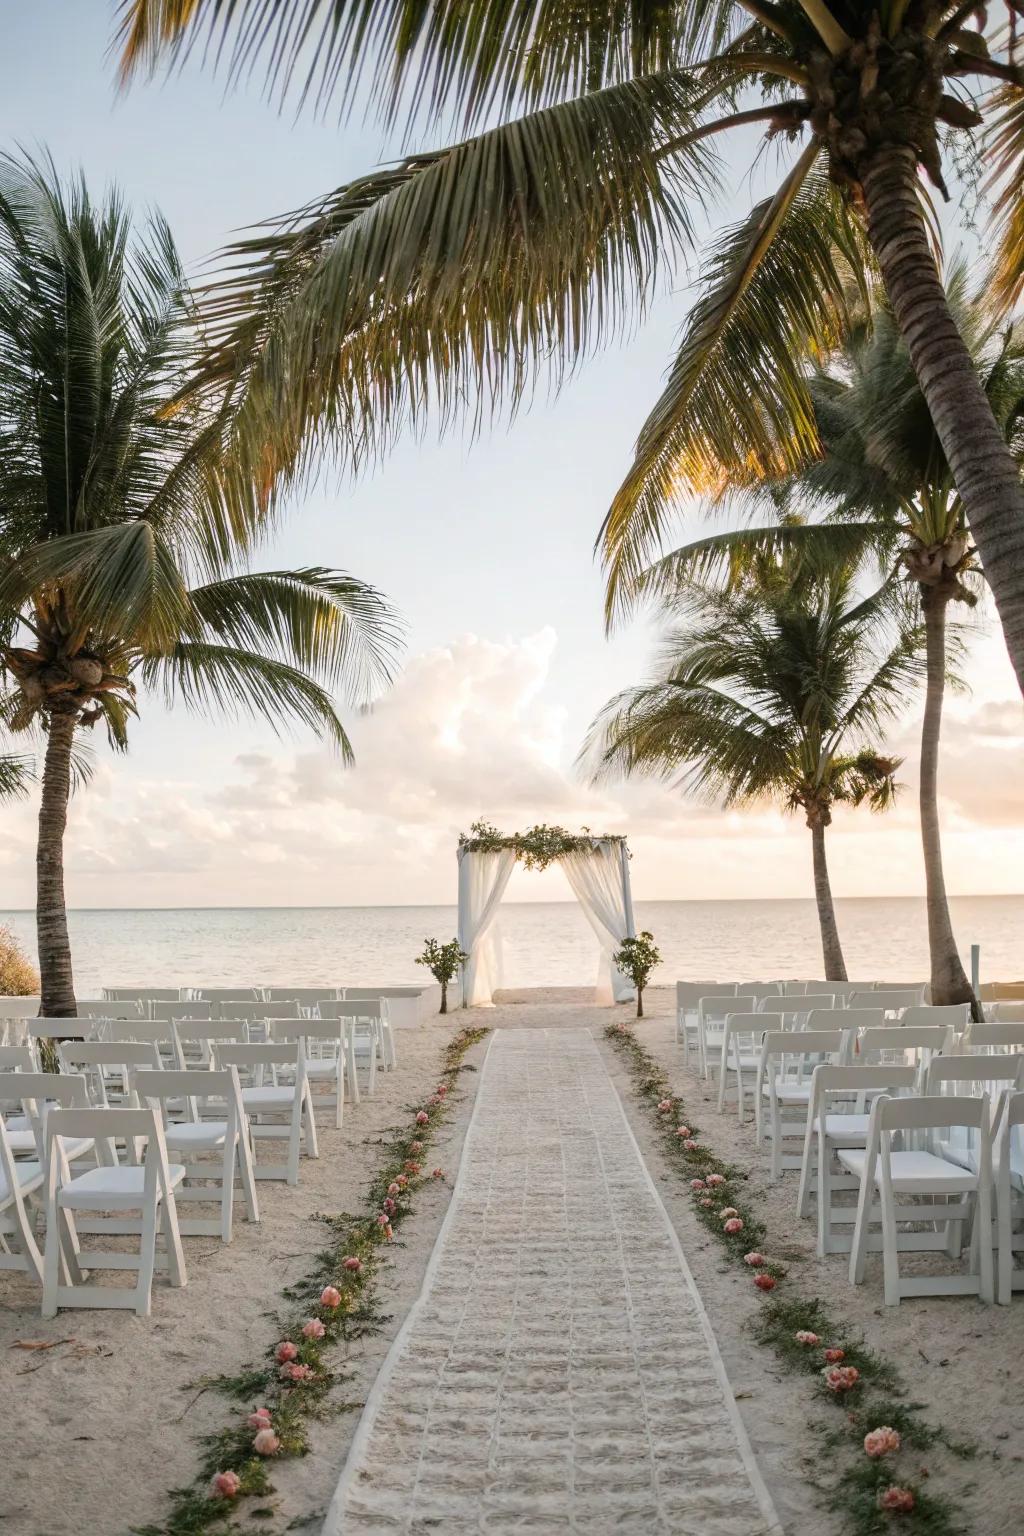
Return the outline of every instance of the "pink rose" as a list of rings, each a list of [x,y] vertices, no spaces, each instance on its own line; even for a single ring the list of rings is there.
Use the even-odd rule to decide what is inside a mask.
[[[726,1182],[725,1176],[719,1173],[712,1173],[707,1176],[708,1185],[719,1186]]]
[[[676,1130],[675,1134],[679,1137],[691,1137],[691,1131],[689,1127],[685,1125],[680,1125]]]
[[[358,1257],[352,1256],[348,1256],[343,1259],[342,1267],[346,1270],[353,1272],[359,1272],[362,1268],[362,1262]]]
[[[439,1084],[435,1090],[437,1097],[441,1098],[445,1097],[448,1091],[448,1086],[445,1084]]]
[[[341,1294],[334,1286],[326,1286],[322,1292],[320,1298],[320,1304],[327,1308],[333,1309],[338,1307],[341,1302]],[[350,1261],[345,1260],[344,1267],[348,1267]]]
[[[215,1474],[211,1479],[210,1488],[211,1496],[229,1499],[236,1497],[239,1491],[241,1484],[239,1476],[234,1471],[223,1471]]]
[[[729,1235],[734,1235],[742,1231],[744,1224],[742,1220],[736,1216],[725,1221],[723,1228],[724,1232]]]
[[[823,1352],[823,1357],[826,1362],[830,1364],[836,1364],[845,1359],[845,1350],[841,1348],[826,1348]]]
[[[263,1428],[258,1431],[253,1440],[253,1448],[259,1455],[268,1456],[275,1454],[280,1448],[280,1439],[271,1428]]]
[[[387,1191],[388,1196],[394,1197],[400,1194],[400,1185],[396,1182],[392,1181],[389,1185]]]
[[[699,1144],[696,1140],[690,1139],[683,1140],[683,1146],[685,1150],[692,1151],[697,1149]]]
[[[397,1208],[396,1203],[393,1199],[387,1198],[383,1202],[383,1212],[389,1216],[393,1215]]]
[[[696,1191],[707,1189],[707,1186],[704,1180],[699,1178],[695,1178],[690,1181],[690,1188]]]
[[[310,1339],[320,1339],[324,1337],[326,1332],[324,1323],[319,1319],[315,1318],[311,1318],[303,1324],[302,1330],[303,1336]]]
[[[397,1181],[402,1191],[408,1186],[408,1177],[405,1173],[398,1176]]]
[[[724,1208],[720,1211],[720,1215],[724,1219],[737,1216],[739,1214],[736,1208],[729,1206]]]
[[[795,1340],[802,1345],[807,1346],[812,1346],[817,1345],[820,1341],[819,1336],[813,1332],[808,1330],[798,1330],[794,1336]]]
[[[866,1434],[864,1441],[864,1449],[869,1458],[878,1459],[899,1450],[901,1445],[901,1438],[899,1432],[889,1426],[880,1426]]]
[[[673,1107],[673,1101],[670,1099],[663,1099],[657,1106],[658,1112],[663,1114],[671,1111]]]
[[[765,1256],[757,1251],[752,1251],[744,1255],[744,1262],[749,1266],[753,1268],[758,1268],[762,1266],[767,1262]]]
[[[429,1116],[426,1111],[420,1110],[416,1116],[416,1123],[421,1125],[429,1122]]]
[[[422,1165],[418,1161],[412,1160],[407,1160],[404,1164],[404,1168],[409,1175],[416,1175],[420,1173]]]
[[[423,1149],[423,1144],[420,1140],[415,1140],[410,1143],[410,1152],[414,1153],[418,1153]]]
[[[825,1370],[823,1374],[826,1385],[830,1391],[841,1394],[853,1389],[859,1382],[859,1372],[856,1367],[844,1366],[834,1366]]]
[[[247,1424],[254,1429],[261,1429],[270,1428],[272,1424],[272,1420],[270,1410],[265,1407],[256,1409],[247,1419]]]
[[[441,1179],[445,1177],[443,1168],[439,1167],[432,1170],[432,1177],[435,1179]]]
[[[277,1346],[275,1352],[275,1359],[280,1365],[294,1360],[298,1354],[298,1348],[294,1343],[288,1340],[283,1340]]]
[[[700,1199],[699,1204],[702,1208],[709,1209],[713,1207],[714,1203],[713,1199],[709,1197],[704,1197]]]
[[[913,1493],[908,1489],[892,1484],[879,1495],[878,1504],[881,1509],[889,1512],[900,1513],[909,1513],[915,1508],[915,1501]]]
[[[279,1374],[284,1379],[292,1382],[299,1383],[310,1380],[314,1375],[314,1371],[309,1365],[291,1362],[281,1366]]]
[[[761,1272],[754,1277],[754,1282],[757,1287],[763,1291],[767,1292],[773,1290],[776,1285],[776,1280],[771,1276]]]
[[[433,1107],[438,1105],[443,1101],[439,1095],[435,1094],[428,1101],[429,1105]]]

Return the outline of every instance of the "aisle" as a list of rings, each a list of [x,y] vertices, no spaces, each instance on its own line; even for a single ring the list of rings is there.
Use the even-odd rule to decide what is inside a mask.
[[[397,1338],[368,1402],[324,1529],[324,1536],[514,1533],[644,1536],[749,1536],[778,1530],[680,1247],[635,1142],[596,1043],[585,1030],[498,1030],[490,1045],[451,1207],[426,1276],[423,1295]]]

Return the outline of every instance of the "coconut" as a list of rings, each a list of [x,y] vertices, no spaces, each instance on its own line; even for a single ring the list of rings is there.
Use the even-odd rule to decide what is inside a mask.
[[[84,655],[80,655],[69,661],[69,670],[74,678],[82,687],[93,688],[102,681],[104,674],[103,664],[97,659]]]

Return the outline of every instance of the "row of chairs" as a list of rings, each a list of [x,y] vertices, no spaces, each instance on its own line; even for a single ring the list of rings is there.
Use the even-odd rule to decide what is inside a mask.
[[[851,1283],[863,1282],[868,1252],[882,1251],[885,1302],[922,1294],[974,1294],[1006,1303],[1024,1284],[1024,1269],[1015,1262],[1024,1251],[1024,1019],[971,1023],[967,1008],[946,1009],[892,997],[899,989],[871,989],[878,1005],[871,1011],[855,992],[819,1006],[819,994],[794,994],[763,984],[718,998],[709,992],[694,1000],[685,985],[678,999],[677,1035],[684,1043],[689,1019],[678,1016],[695,1006],[698,1024],[718,1024],[719,1108],[734,1084],[738,1117],[743,1120],[749,1090],[752,1095],[757,1147],[769,1146],[772,1177],[799,1169],[798,1210],[802,1217],[816,1216],[818,1254],[848,1253]],[[967,1272],[902,1274],[898,1256],[907,1252],[941,1254],[953,1261],[967,1254]],[[787,1006],[800,995],[807,1012]]]

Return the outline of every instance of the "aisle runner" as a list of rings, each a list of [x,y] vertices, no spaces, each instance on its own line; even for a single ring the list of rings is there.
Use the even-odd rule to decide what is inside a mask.
[[[685,1260],[632,1135],[596,1044],[586,1031],[497,1031],[488,1054],[450,1211],[431,1261],[422,1297],[396,1340],[368,1402],[324,1529],[325,1536],[474,1532],[646,1536],[750,1536],[779,1529],[744,1433]]]

